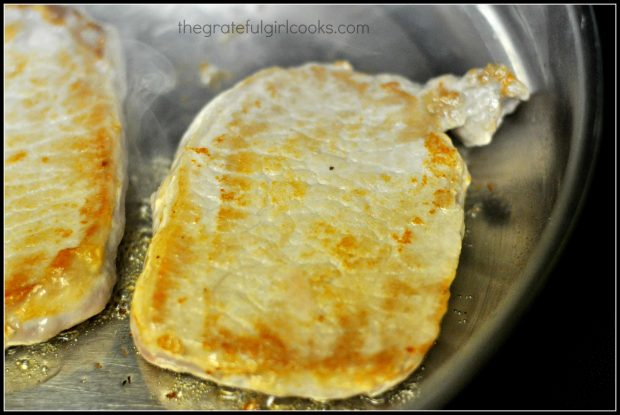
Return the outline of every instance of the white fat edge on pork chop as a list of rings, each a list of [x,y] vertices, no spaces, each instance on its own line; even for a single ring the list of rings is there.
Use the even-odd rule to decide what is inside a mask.
[[[465,76],[444,75],[431,80],[425,85],[424,90],[439,90],[446,102],[453,100],[454,104],[445,114],[443,127],[447,130],[453,130],[455,134],[466,147],[484,146],[490,144],[494,134],[500,126],[505,116],[514,112],[521,101],[527,101],[530,95],[528,87],[516,78],[512,72],[504,65],[489,64],[484,69],[473,69],[467,72]]]

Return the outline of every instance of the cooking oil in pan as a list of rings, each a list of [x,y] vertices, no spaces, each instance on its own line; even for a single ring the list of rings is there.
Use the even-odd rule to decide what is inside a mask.
[[[199,379],[189,375],[175,373],[152,366],[142,361],[140,367],[143,368],[147,384],[165,407],[171,409],[199,409],[206,410],[210,409],[307,410],[371,409],[383,409],[401,405],[416,398],[419,392],[419,383],[422,378],[424,370],[423,366],[413,375],[395,388],[376,397],[358,396],[347,399],[324,402],[300,398],[280,398],[252,391],[221,386],[209,381]]]
[[[57,347],[50,343],[43,343],[33,346],[20,346],[12,348],[5,352],[5,378],[10,380],[5,383],[5,392],[8,393],[22,390],[30,388],[44,382],[58,374],[61,366]]]

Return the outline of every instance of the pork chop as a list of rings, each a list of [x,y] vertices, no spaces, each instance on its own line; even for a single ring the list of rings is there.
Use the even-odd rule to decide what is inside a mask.
[[[5,347],[41,342],[101,311],[109,299],[115,280],[115,256],[124,226],[125,155],[121,114],[123,72],[119,56],[120,48],[114,33],[102,27],[74,9],[56,6],[8,6],[5,10],[4,120],[5,272]]]
[[[462,80],[448,75],[421,86],[395,75],[371,75],[355,72],[345,61],[332,64],[309,64],[291,69],[273,68],[260,71],[214,99],[198,115],[182,139],[172,169],[153,198],[154,233],[143,272],[136,284],[131,313],[132,336],[143,357],[153,364],[230,386],[250,389],[273,395],[307,397],[319,400],[343,398],[358,394],[376,395],[402,381],[417,368],[438,335],[458,263],[464,228],[464,198],[470,179],[466,166],[444,131],[458,127],[467,144],[474,145],[490,136],[517,100],[527,98],[527,89],[504,67],[493,65],[468,73]],[[486,95],[486,106],[471,103]]]

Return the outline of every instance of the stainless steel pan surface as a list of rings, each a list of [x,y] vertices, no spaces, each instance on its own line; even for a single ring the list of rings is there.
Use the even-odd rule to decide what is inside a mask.
[[[120,280],[106,311],[42,344],[5,350],[5,405],[7,409],[243,409],[344,409],[437,408],[446,403],[473,374],[514,322],[543,281],[569,232],[587,182],[597,146],[601,100],[600,62],[596,30],[590,9],[570,6],[281,6],[117,5],[82,7],[90,16],[117,28],[122,38],[128,79],[125,107],[126,131],[129,142],[129,186],[126,203],[127,225],[116,263]],[[466,204],[466,232],[457,276],[452,287],[449,310],[443,320],[441,334],[422,365],[406,382],[376,398],[362,397],[323,403],[303,399],[279,398],[232,389],[154,367],[138,356],[130,335],[128,313],[134,283],[140,271],[152,232],[148,198],[166,173],[180,137],[199,110],[217,94],[253,72],[271,65],[290,66],[312,61],[332,61],[341,59],[349,60],[357,70],[372,73],[397,73],[419,82],[444,73],[464,74],[468,69],[494,62],[507,64],[531,88],[532,98],[506,119],[491,145],[470,150],[459,146],[473,177]],[[330,23],[368,26],[370,33],[331,34],[201,34],[179,33],[179,23],[212,24],[245,23],[249,18],[252,22],[302,24]],[[208,80],[207,68],[220,68],[219,79]]]

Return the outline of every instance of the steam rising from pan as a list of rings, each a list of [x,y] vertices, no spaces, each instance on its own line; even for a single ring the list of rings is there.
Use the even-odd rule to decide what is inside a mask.
[[[163,99],[165,95],[174,89],[177,83],[174,67],[166,57],[149,46],[136,40],[125,40],[125,53],[128,71],[128,92],[125,104],[125,109],[127,120],[127,133],[130,163],[129,170],[131,183],[143,174],[145,168],[150,168],[154,159],[170,159],[174,151],[175,138],[170,136],[170,132],[166,125],[161,123],[153,110],[154,102]],[[150,192],[156,190],[140,186],[133,186],[141,191]]]

